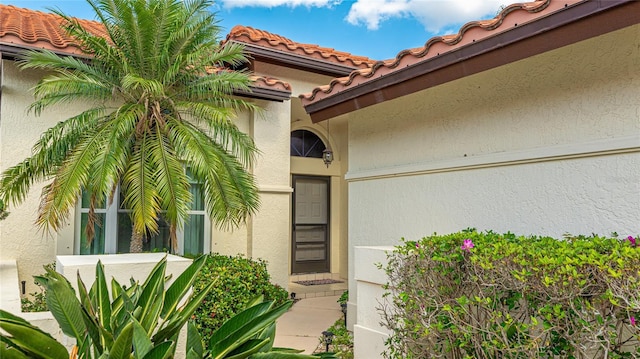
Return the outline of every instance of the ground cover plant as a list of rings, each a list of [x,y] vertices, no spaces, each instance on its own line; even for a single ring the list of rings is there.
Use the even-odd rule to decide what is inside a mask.
[[[390,255],[386,271],[389,277],[385,304],[381,308],[384,324],[392,333],[387,342],[387,358],[640,358],[640,240],[634,237],[569,236],[565,238],[531,237],[468,230],[454,234],[426,237],[418,241],[406,241]]]
[[[270,276],[267,270],[267,264],[264,260],[247,258],[242,256],[227,256],[216,254],[210,254],[194,283],[194,292],[198,293],[206,289],[211,282],[217,283],[204,298],[202,303],[195,312],[192,318],[198,330],[206,341],[216,329],[220,327],[223,323],[244,309],[251,300],[258,296],[263,296],[265,300],[274,301],[275,305],[282,305],[288,298],[288,292],[281,287],[270,282]]]

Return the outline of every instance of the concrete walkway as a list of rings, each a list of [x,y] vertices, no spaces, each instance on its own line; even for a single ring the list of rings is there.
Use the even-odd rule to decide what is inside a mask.
[[[338,300],[339,296],[329,296],[325,297],[319,297],[302,299],[295,303],[291,309],[280,318],[277,323],[276,336],[274,346],[298,349],[304,349],[306,354],[312,354],[320,344],[319,338],[322,336],[322,332],[326,330],[336,322],[340,318],[342,318],[342,314]]]

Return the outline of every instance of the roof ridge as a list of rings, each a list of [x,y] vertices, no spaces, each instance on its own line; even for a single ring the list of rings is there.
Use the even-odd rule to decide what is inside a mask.
[[[393,59],[377,61],[370,68],[355,70],[347,76],[338,78],[332,79],[328,85],[320,86],[313,89],[311,93],[303,94],[298,96],[306,102],[312,102],[320,92],[326,94],[330,94],[336,86],[340,85],[346,88],[354,83],[358,83],[366,81],[374,77],[379,70],[387,69],[387,73],[395,70],[402,65],[404,59],[408,56],[420,59],[428,55],[433,55],[432,49],[440,44],[444,45],[443,49],[449,51],[456,48],[453,46],[460,44],[464,39],[465,34],[477,29],[487,32],[493,31],[501,26],[509,15],[519,10],[523,10],[529,13],[537,13],[543,11],[551,4],[552,0],[536,0],[529,2],[511,4],[505,7],[492,19],[471,21],[464,24],[456,34],[434,36],[428,39],[423,47],[402,50]],[[356,80],[359,77],[363,77],[361,81]],[[438,56],[442,53],[438,52],[435,56]],[[470,42],[476,42],[475,38]]]

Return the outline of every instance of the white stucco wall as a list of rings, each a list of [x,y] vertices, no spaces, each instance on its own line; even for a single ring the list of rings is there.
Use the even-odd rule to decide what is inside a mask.
[[[65,104],[57,107],[55,111],[47,110],[39,116],[27,112],[28,107],[34,100],[31,89],[44,74],[37,70],[19,71],[13,61],[3,60],[3,68],[2,97],[0,101],[0,171],[3,171],[31,155],[31,149],[43,131],[80,110],[81,106]],[[66,247],[63,242],[73,242],[73,231],[72,226],[65,227],[60,234],[44,234],[34,225],[42,184],[35,184],[24,202],[18,206],[9,206],[10,215],[0,223],[0,260],[17,260],[19,278],[26,282],[26,293],[34,292],[36,289],[31,276],[44,273],[43,265],[54,263],[59,241],[61,250],[65,254]]]
[[[269,270],[277,284],[287,287],[289,270],[288,264],[289,236],[290,170],[289,145],[291,108],[289,101],[279,102],[258,101],[265,110],[260,116],[246,112],[238,114],[236,121],[241,130],[253,136],[261,153],[253,169],[257,179],[262,199],[261,212],[244,226],[230,231],[212,229],[211,250],[232,255],[239,254],[266,259],[269,263]],[[59,122],[82,110],[82,104],[68,104],[47,110],[37,118],[33,113],[27,114],[27,109],[34,99],[31,89],[45,73],[37,71],[19,71],[13,61],[3,60],[3,78],[2,97],[0,101],[0,170],[4,170],[29,156],[32,147],[42,132]],[[0,260],[17,260],[19,279],[26,282],[26,294],[37,290],[31,276],[42,274],[44,265],[54,262],[56,255],[74,255],[75,215],[70,214],[69,223],[59,234],[44,235],[34,226],[42,184],[35,184],[25,202],[18,206],[10,206],[10,216],[0,223]],[[266,241],[256,245],[256,241]]]
[[[361,298],[352,273],[359,264],[354,257],[354,246],[396,245],[401,237],[417,239],[435,232],[448,233],[471,227],[527,234],[561,236],[565,233],[610,235],[614,231],[624,236],[640,234],[640,25],[612,33],[355,112],[349,115],[349,213],[350,313],[356,311],[356,300]]]
[[[258,101],[259,106],[264,110],[256,114],[242,114],[238,119],[238,126],[253,137],[260,153],[252,170],[259,187],[261,204],[258,212],[241,228],[230,231],[214,231],[212,238],[212,251],[228,255],[242,254],[248,257],[265,259],[268,263],[268,269],[273,282],[287,289],[289,281],[290,215],[289,211],[291,194],[289,149],[290,137],[290,101],[276,102]]]

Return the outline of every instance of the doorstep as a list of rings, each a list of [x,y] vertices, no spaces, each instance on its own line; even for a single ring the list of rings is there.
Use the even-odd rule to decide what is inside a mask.
[[[295,293],[295,299],[299,299],[332,296],[339,296],[348,289],[348,283],[346,279],[340,277],[340,275],[336,273],[315,273],[311,274],[291,275],[289,283],[289,293]],[[339,283],[308,285],[299,284],[294,282],[303,281],[325,280],[329,279],[340,281]]]

